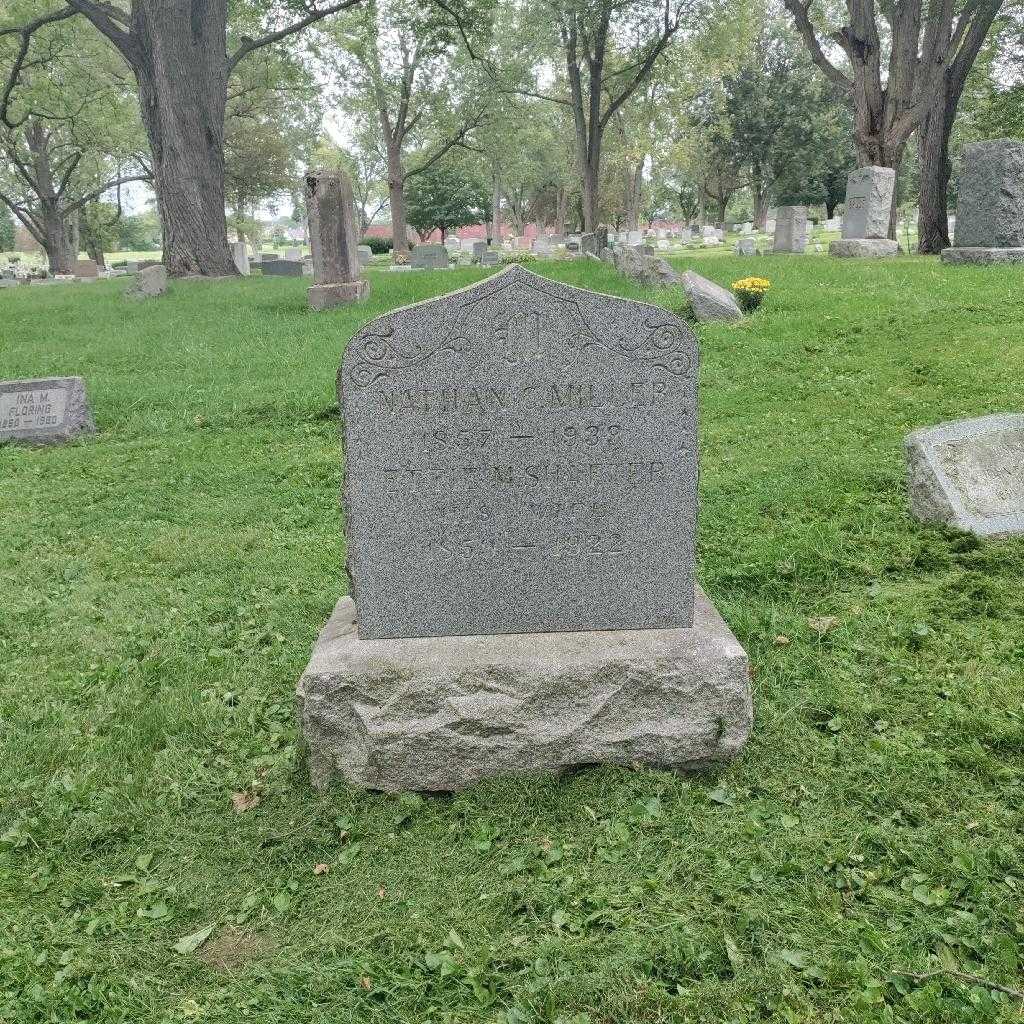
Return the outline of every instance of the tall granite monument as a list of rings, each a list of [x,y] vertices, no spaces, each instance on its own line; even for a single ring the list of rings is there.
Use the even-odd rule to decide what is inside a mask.
[[[773,241],[773,253],[802,253],[806,250],[807,238],[807,206],[784,206],[778,208]]]
[[[316,786],[338,773],[357,785],[384,790],[455,790],[489,775],[558,770],[600,762],[686,767],[730,757],[744,745],[752,722],[747,656],[698,586],[694,577],[697,467],[697,344],[685,322],[661,308],[557,284],[515,265],[467,289],[385,314],[365,326],[348,344],[339,374],[339,399],[344,425],[348,589],[320,636],[298,688],[299,711]]]
[[[360,279],[360,266],[357,253],[358,234],[356,228],[352,187],[348,176],[339,170],[320,170],[306,174],[305,189],[313,265],[314,284],[308,289],[309,303],[312,309],[323,310],[365,298],[369,293],[368,281]]]
[[[954,245],[941,252],[941,262],[952,264],[1024,263],[1024,142],[1009,139],[972,143],[964,147],[955,226]]]
[[[899,250],[898,242],[888,237],[896,172],[891,168],[867,166],[853,169],[848,176],[845,207],[842,225],[842,238],[831,243],[828,250],[831,255],[845,258],[895,256]]]

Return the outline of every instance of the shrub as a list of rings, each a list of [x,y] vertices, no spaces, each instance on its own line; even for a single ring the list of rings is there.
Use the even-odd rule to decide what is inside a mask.
[[[734,281],[731,287],[737,297],[740,307],[745,312],[753,312],[762,304],[764,297],[770,287],[770,281],[764,278],[750,277]]]
[[[367,236],[362,239],[360,244],[368,246],[374,255],[383,255],[389,252],[392,247],[392,239],[388,237]]]

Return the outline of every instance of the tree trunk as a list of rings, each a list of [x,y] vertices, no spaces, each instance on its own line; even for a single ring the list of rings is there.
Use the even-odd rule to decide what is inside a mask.
[[[639,230],[640,210],[642,202],[643,168],[646,157],[625,172],[625,217],[627,230]]]
[[[918,252],[922,254],[937,254],[951,245],[948,228],[948,190],[952,169],[949,153],[949,140],[964,83],[946,74],[943,89],[937,92],[918,132],[920,167],[918,236]]]
[[[568,191],[564,186],[558,186],[556,190],[555,219],[555,232],[559,235],[564,235],[567,216],[569,196]]]
[[[139,87],[141,113],[153,157],[154,186],[159,195],[164,239],[164,262],[171,275],[229,276],[238,274],[227,243],[223,148],[228,69],[226,53],[226,0],[211,0],[200,9],[192,0],[137,0],[132,6],[132,35],[137,42],[130,62]]]
[[[755,169],[752,185],[753,205],[753,224],[757,231],[764,231],[767,220],[767,213],[769,205],[769,193],[764,187],[759,172]]]
[[[492,169],[492,196],[491,223],[489,244],[500,244],[501,238],[501,201],[502,197],[500,175],[496,164]]]
[[[592,155],[584,162],[582,181],[583,188],[582,203],[583,232],[594,232],[598,220],[599,198],[599,155]]]
[[[40,204],[40,218],[43,229],[43,236],[40,240],[46,254],[50,274],[74,274],[74,265],[77,254],[77,243],[71,236],[72,226],[59,210],[56,199],[43,199]]]
[[[716,199],[718,218],[715,224],[720,224],[724,226],[726,218],[726,212],[729,199],[729,196],[717,196]]]
[[[394,254],[404,254],[409,252],[408,228],[406,223],[404,195],[405,177],[400,148],[389,144],[387,154],[389,195],[392,227],[392,245]]]

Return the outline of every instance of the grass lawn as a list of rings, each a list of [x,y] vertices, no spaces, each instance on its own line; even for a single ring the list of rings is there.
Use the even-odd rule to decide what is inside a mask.
[[[101,434],[55,450],[0,449],[0,1021],[103,1024],[417,1022],[608,1024],[612,1022],[979,1022],[1020,1020],[1018,999],[953,977],[906,978],[947,968],[1024,989],[1024,848],[1021,775],[1024,764],[1024,542],[985,543],[911,522],[906,511],[901,440],[911,427],[1023,406],[1024,312],[1021,270],[949,268],[919,257],[879,263],[808,258],[677,258],[724,283],[757,272],[774,282],[765,308],[740,326],[702,327],[700,579],[752,657],[756,730],[742,758],[721,771],[682,778],[666,772],[593,768],[565,780],[493,782],[445,799],[309,789],[298,753],[292,694],[314,639],[343,588],[335,375],[346,338],[378,312],[482,279],[481,269],[395,274],[371,272],[372,299],[348,311],[309,313],[301,279],[173,283],[169,296],[144,304],[122,302],[124,281],[0,292],[0,377],[84,374]],[[646,292],[590,261],[535,263],[540,272],[570,283],[679,306],[678,292]]]

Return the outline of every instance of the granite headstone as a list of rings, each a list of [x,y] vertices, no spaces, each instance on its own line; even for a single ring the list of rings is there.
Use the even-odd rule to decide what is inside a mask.
[[[942,251],[941,258],[944,263],[961,264],[1024,263],[1024,141],[1003,139],[969,144],[964,148],[953,246]]]
[[[560,285],[514,266],[472,288],[384,315],[366,326],[349,342],[338,382],[345,425],[349,569],[359,614],[360,634],[366,638],[688,626],[692,616],[696,458],[696,342],[685,324],[666,310]]]
[[[807,208],[803,206],[784,206],[778,208],[773,241],[773,252],[780,253],[804,253],[807,242]]]
[[[305,191],[312,257],[311,268],[314,283],[308,290],[308,299],[311,309],[324,310],[365,298],[369,292],[368,282],[360,278],[360,264],[357,251],[358,238],[352,186],[348,175],[339,170],[318,170],[306,174]],[[299,262],[299,273],[304,273],[303,263]]]
[[[81,377],[52,378],[0,381],[0,443],[12,442],[38,446],[64,443],[82,435],[96,432],[87,399],[84,382]]]
[[[313,784],[323,787],[337,772],[356,785],[385,790],[455,790],[492,775],[547,771],[603,762],[691,768],[733,756],[748,738],[752,717],[747,656],[694,580],[697,459],[697,345],[688,327],[668,310],[557,284],[515,265],[467,289],[385,314],[365,326],[347,344],[338,380],[344,428],[346,531],[350,589],[322,631],[296,693]]]

